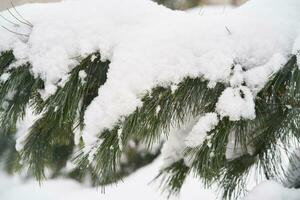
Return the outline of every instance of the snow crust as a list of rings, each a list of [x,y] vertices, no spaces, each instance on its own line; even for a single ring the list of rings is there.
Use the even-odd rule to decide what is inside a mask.
[[[12,49],[19,63],[29,61],[32,65],[32,72],[36,77],[40,76],[45,82],[45,91],[41,92],[45,98],[54,93],[60,80],[65,80],[71,69],[78,64],[77,58],[99,50],[103,60],[109,59],[111,62],[108,74],[108,79],[104,86],[99,89],[99,95],[91,104],[86,111],[83,137],[87,147],[97,142],[97,136],[104,128],[111,128],[121,116],[125,116],[133,112],[137,106],[142,106],[141,98],[146,92],[158,85],[176,84],[188,76],[193,77],[201,76],[211,82],[210,86],[217,82],[229,83],[230,87],[225,90],[219,100],[216,112],[222,116],[229,116],[231,120],[248,119],[253,119],[255,115],[253,99],[258,90],[263,87],[269,76],[280,68],[287,59],[289,54],[296,52],[299,47],[299,38],[295,44],[300,28],[300,0],[252,0],[239,8],[218,16],[195,15],[180,11],[173,11],[147,0],[76,0],[44,5],[40,4],[18,7],[18,11],[34,26],[21,23],[17,26],[4,20],[0,21],[1,25],[20,34],[14,34],[4,29],[0,29],[0,51]],[[19,23],[7,12],[0,13],[15,23]],[[85,74],[81,73],[83,82]],[[245,82],[247,86],[241,86]]]

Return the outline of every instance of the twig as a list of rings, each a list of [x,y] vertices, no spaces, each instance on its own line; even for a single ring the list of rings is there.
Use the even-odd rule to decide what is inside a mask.
[[[230,36],[231,34],[232,36],[232,33],[226,25],[225,27],[226,29]]]
[[[22,21],[13,14],[10,10],[11,9],[7,9],[7,10],[10,14],[12,16],[18,21],[21,23],[26,25],[32,28],[33,26],[23,21]]]
[[[1,25],[0,25],[2,28],[14,34],[16,34],[22,36],[28,37],[30,36],[26,34],[18,33],[7,28]]]
[[[20,25],[11,21],[2,15],[0,14],[1,19],[2,18],[9,23],[13,24],[15,26],[20,26]]]
[[[14,10],[24,21],[25,23],[26,21],[26,24],[32,27],[34,26],[30,23],[32,22],[30,22],[23,17],[17,10],[15,6],[12,1],[10,1],[11,5]]]
[[[226,7],[225,3],[223,6],[223,12],[222,10],[223,13],[221,14],[225,14]]]
[[[199,11],[198,12],[199,15],[201,15],[203,7],[201,4]]]
[[[205,11],[205,6],[203,6],[201,7],[201,11],[200,15],[203,16]]]

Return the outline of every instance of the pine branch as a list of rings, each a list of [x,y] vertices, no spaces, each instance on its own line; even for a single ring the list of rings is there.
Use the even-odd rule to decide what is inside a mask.
[[[58,88],[57,92],[36,107],[37,112],[42,113],[42,117],[37,120],[31,128],[23,149],[21,153],[22,158],[29,164],[29,168],[38,180],[41,180],[45,178],[44,172],[45,168],[55,161],[55,152],[57,148],[67,148],[69,153],[69,154],[65,156],[64,163],[70,158],[74,145],[73,141],[74,135],[74,127],[83,126],[83,114],[86,108],[94,97],[96,97],[98,89],[106,80],[106,75],[108,68],[108,62],[101,62],[100,53],[95,53],[82,60],[82,62],[70,72],[69,80],[65,83],[63,87]],[[85,77],[80,77],[80,73],[83,73]],[[96,56],[96,60],[91,58]],[[38,151],[37,149],[43,149]]]
[[[163,190],[164,192],[168,192],[168,196],[170,197],[173,195],[177,195],[180,191],[186,179],[190,172],[190,167],[186,166],[183,159],[181,159],[181,160],[174,163],[170,166],[161,170],[157,177],[153,180],[157,180],[161,181],[161,185],[160,186]]]
[[[226,118],[221,121],[217,127],[209,133],[210,139],[205,141],[201,146],[194,148],[188,148],[185,155],[192,157],[194,161],[191,166],[197,176],[202,178],[205,186],[208,187],[215,181],[215,177],[219,174],[223,167],[226,162],[225,154],[226,150],[226,146],[228,142],[228,138],[232,125],[232,123]]]
[[[255,157],[243,156],[233,161],[227,162],[226,163],[224,167],[222,169],[217,178],[217,180],[219,188],[219,192],[221,193],[221,197],[224,199],[237,199],[242,196],[246,193],[245,189],[247,185],[247,179],[249,176],[250,171],[252,167],[256,163],[256,159]]]
[[[1,52],[0,55],[0,74],[2,75],[5,69],[7,69],[7,68],[15,59],[15,58],[12,51],[4,51],[6,52]]]
[[[5,107],[2,106],[2,110],[0,114],[0,118],[1,128],[3,129],[3,133],[9,132],[11,129],[15,129],[16,123],[19,119],[22,119],[25,115],[26,108],[32,98],[33,94],[39,92],[37,91],[43,87],[43,83],[41,79],[36,79],[31,75],[30,70],[30,65],[26,64],[17,68],[13,68],[7,71],[8,74],[10,74],[8,80],[3,83],[0,89],[0,100],[2,104],[6,103]]]
[[[220,182],[219,182],[223,192],[223,198],[228,199],[237,198],[242,194],[239,192],[245,190],[245,181],[251,167],[255,167],[261,171],[261,176],[266,176],[263,178],[267,179],[271,178],[280,180],[284,174],[281,158],[282,154],[282,149],[277,145],[283,144],[285,149],[289,148],[289,142],[291,138],[295,137],[299,139],[299,128],[295,126],[295,121],[298,117],[300,113],[298,107],[300,91],[298,88],[300,79],[300,72],[297,64],[296,56],[292,56],[284,67],[271,78],[269,82],[258,95],[256,99],[256,119],[252,121],[247,121],[245,126],[249,126],[244,133],[251,136],[250,142],[255,148],[255,153],[251,156],[245,156],[241,162],[240,159],[234,161],[237,166],[242,164],[243,168],[231,170],[225,165],[223,174]],[[224,185],[224,179],[235,181]],[[233,184],[234,182],[239,184]]]
[[[179,84],[177,90],[172,92],[171,87],[156,87],[142,98],[143,105],[141,108],[137,108],[134,113],[120,120],[116,126],[111,130],[106,130],[100,134],[100,143],[95,145],[97,149],[94,156],[95,170],[95,175],[104,178],[104,182],[112,182],[119,179],[115,177],[116,171],[116,166],[118,165],[121,154],[120,143],[118,135],[122,136],[121,146],[125,146],[130,139],[135,138],[142,142],[145,142],[149,147],[160,139],[163,133],[167,135],[171,126],[177,126],[186,122],[190,117],[194,117],[206,112],[213,110],[218,99],[218,97],[224,89],[224,85],[218,84],[213,88],[207,88],[208,82],[200,78],[187,78]],[[88,161],[89,155],[84,155],[83,153],[77,157],[79,165],[83,168],[89,167]],[[100,160],[107,160],[104,163]],[[101,137],[108,137],[108,139],[104,138]]]
[[[16,171],[21,169],[21,165],[19,163],[19,155],[15,149],[15,140],[13,134],[9,134],[5,135],[2,135],[0,138],[0,159],[2,162],[4,169],[8,174],[12,174]]]
[[[284,174],[281,164],[280,144],[287,151],[291,138],[299,141],[300,103],[300,74],[296,56],[292,56],[283,68],[277,72],[257,95],[255,102],[256,108],[256,119],[250,120],[231,121],[227,118],[222,118],[217,127],[208,133],[209,137],[201,146],[187,149],[185,155],[193,160],[188,167],[182,160],[163,170],[158,177],[163,179],[163,185],[169,187],[170,195],[179,191],[187,175],[192,172],[203,180],[204,185],[208,187],[215,183],[220,185],[223,199],[237,198],[243,194],[245,187],[245,181],[251,169],[256,168],[267,178],[281,179]],[[8,68],[14,61],[13,53],[9,51],[0,54],[0,75],[6,73],[10,75],[1,83],[0,94],[0,100],[7,103],[0,111],[1,133],[5,138],[16,132],[16,122],[24,117],[28,105],[32,106],[41,116],[32,126],[20,155],[25,164],[29,165],[30,172],[39,180],[45,178],[44,168],[51,168],[56,177],[72,155],[75,145],[73,140],[75,128],[81,130],[84,126],[83,119],[86,108],[98,94],[98,88],[106,82],[109,62],[101,62],[101,57],[99,53],[92,54],[82,60],[79,65],[70,72],[68,80],[57,89],[56,93],[45,100],[41,99],[38,91],[44,87],[41,79],[33,77],[30,71],[32,65],[28,64],[13,68]],[[176,86],[157,86],[147,93],[142,99],[143,105],[139,107],[130,115],[121,117],[114,127],[99,134],[99,143],[91,150],[96,152],[92,154],[86,154],[82,151],[76,158],[80,171],[89,171],[96,186],[116,182],[125,175],[120,169],[122,165],[120,159],[130,141],[134,139],[146,144],[148,148],[160,140],[163,133],[167,138],[171,127],[179,127],[185,124],[189,119],[194,118],[208,112],[213,112],[219,97],[225,88],[225,84],[218,83],[214,88],[208,88],[208,82],[200,78],[186,78]],[[246,154],[234,160],[227,160],[225,154],[229,135],[234,132],[236,146],[240,145],[246,152],[249,145],[254,148],[254,153]],[[19,168],[19,157],[15,151],[8,151],[11,159],[8,163],[10,169]],[[9,147],[0,150],[0,154],[6,151]],[[93,162],[89,163],[92,155]]]
[[[208,187],[215,183],[219,183],[222,199],[230,199],[237,198],[245,193],[245,181],[251,168],[257,168],[261,172],[260,175],[266,178],[275,178],[280,180],[284,173],[281,163],[282,148],[277,147],[279,143],[284,145],[284,148],[288,149],[290,142],[290,138],[299,139],[299,127],[297,126],[300,114],[298,109],[300,92],[300,73],[297,64],[296,56],[292,56],[285,66],[271,78],[269,82],[256,97],[256,119],[252,120],[243,120],[234,122],[224,118],[216,128],[209,133],[210,137],[210,141],[206,140],[199,148],[187,149],[186,155],[194,159],[191,168],[204,183]],[[236,136],[235,141],[236,145],[240,144],[246,153],[249,145],[254,147],[255,151],[253,155],[245,155],[232,161],[226,160],[225,155],[228,135],[233,130]]]

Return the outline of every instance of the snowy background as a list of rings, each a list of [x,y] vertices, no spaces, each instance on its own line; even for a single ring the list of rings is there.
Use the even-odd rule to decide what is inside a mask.
[[[10,177],[0,172],[0,199],[5,200],[82,200],[86,199],[91,200],[119,200],[123,199],[140,200],[168,200],[167,196],[158,189],[158,182],[153,182],[153,178],[157,175],[162,163],[161,157],[159,158],[151,164],[139,170],[125,179],[119,184],[110,186],[105,189],[105,193],[101,191],[101,188],[97,188],[87,187],[78,183],[74,180],[61,178],[53,180],[44,181],[41,186],[40,184],[34,180],[29,180],[25,182],[18,177],[19,176]],[[253,190],[244,200],[300,200],[300,190],[287,189],[277,183],[272,181],[262,183]],[[204,189],[199,180],[189,177],[185,183],[179,196],[169,198],[169,200],[214,200],[218,199],[217,193],[212,189]]]
[[[3,174],[0,174],[0,199],[3,200],[49,200],[81,200],[85,199],[92,200],[118,200],[122,199],[141,200],[166,200],[167,198],[158,188],[158,182],[152,182],[153,178],[157,175],[161,164],[161,159],[158,159],[150,165],[141,169],[127,178],[122,182],[117,185],[107,187],[105,193],[101,192],[101,188],[92,188],[86,187],[70,179],[57,179],[44,182],[39,186],[38,182],[31,180],[24,182],[17,177],[9,177]],[[211,190],[205,190],[198,181],[190,177],[183,187],[182,192],[179,197],[170,198],[170,200],[197,200],[195,199],[214,200],[217,198],[215,193]]]

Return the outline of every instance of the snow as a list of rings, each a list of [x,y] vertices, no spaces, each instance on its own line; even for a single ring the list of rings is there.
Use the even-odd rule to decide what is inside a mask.
[[[251,91],[255,94],[260,91],[267,81],[270,76],[275,72],[279,70],[281,66],[282,66],[287,62],[287,58],[285,57],[281,54],[274,54],[270,59],[270,60],[263,65],[249,70],[244,73],[243,78],[247,85],[247,87],[251,89]]]
[[[121,128],[119,128],[117,132],[118,136],[118,145],[121,151],[123,149],[122,136],[123,129]]]
[[[85,118],[86,127],[84,133],[84,138],[87,145],[94,144],[99,133],[105,128],[111,128],[120,117],[132,113],[137,106],[141,106],[141,98],[145,92],[156,86],[169,84],[173,93],[178,89],[177,83],[187,76],[201,76],[210,81],[209,87],[213,88],[216,82],[223,82],[229,85],[219,98],[215,112],[204,114],[180,127],[172,127],[169,137],[162,150],[162,158],[127,178],[116,186],[109,186],[104,194],[94,188],[88,188],[72,180],[61,178],[44,182],[41,187],[33,180],[24,182],[18,177],[9,177],[0,173],[0,199],[11,200],[27,199],[34,200],[91,199],[118,200],[123,198],[160,200],[166,199],[150,182],[157,174],[161,166],[166,167],[183,158],[187,166],[192,161],[183,154],[186,147],[200,146],[206,139],[208,147],[210,137],[206,134],[215,127],[219,120],[218,116],[227,117],[234,121],[242,119],[255,119],[254,99],[257,93],[264,85],[270,76],[281,68],[291,53],[297,54],[300,62],[300,12],[300,2],[296,0],[253,0],[238,9],[218,7],[212,12],[204,8],[190,13],[173,11],[146,0],[78,0],[45,5],[39,4],[18,7],[18,11],[33,24],[33,28],[27,25],[14,26],[2,20],[0,24],[12,30],[29,36],[18,36],[4,29],[0,29],[0,51],[13,49],[19,64],[29,61],[32,65],[32,73],[45,81],[45,91],[40,91],[44,99],[55,92],[60,80],[67,80],[68,74],[77,63],[78,56],[82,57],[99,50],[103,61],[107,59],[111,61],[107,82],[99,91],[99,95],[88,109]],[[273,181],[267,181],[256,187],[244,200],[299,200],[300,190],[288,189]],[[201,199],[210,200],[218,198],[211,190],[204,190],[198,180],[189,177],[184,185],[180,195],[181,200]],[[31,125],[40,116],[34,116],[29,109],[24,119],[18,122],[16,150],[21,150]],[[251,146],[245,152],[235,141],[235,136],[233,131],[229,136],[226,152],[226,159],[231,160],[247,153],[252,154]],[[79,77],[84,84],[86,76],[85,71],[79,71]],[[0,78],[1,83],[9,79],[9,74],[5,73]],[[122,148],[120,128],[118,135],[120,148]],[[6,11],[0,14],[10,19],[11,17]],[[76,137],[77,144],[82,133],[77,132]],[[156,113],[160,112],[161,108],[157,106]]]
[[[202,144],[207,137],[208,132],[214,129],[217,125],[219,121],[218,117],[216,113],[207,113],[199,119],[197,123],[196,123],[187,137],[185,142],[188,147],[196,147]]]
[[[291,53],[297,54],[300,62],[300,12],[300,0],[253,0],[238,9],[230,9],[230,12],[218,10],[219,15],[209,14],[204,10],[197,14],[170,10],[147,0],[77,0],[44,5],[38,4],[24,6],[16,8],[33,26],[22,24],[16,26],[1,20],[0,25],[23,35],[17,35],[0,28],[0,51],[13,49],[18,64],[28,62],[32,64],[32,72],[35,77],[41,77],[45,82],[45,90],[40,92],[44,99],[55,92],[60,80],[67,80],[68,74],[78,63],[77,59],[99,50],[103,61],[110,60],[107,83],[99,89],[99,95],[88,108],[85,117],[84,141],[88,148],[97,142],[98,136],[104,128],[111,128],[120,118],[133,112],[138,106],[142,106],[141,97],[148,91],[158,85],[170,85],[173,93],[177,90],[177,84],[186,77],[202,77],[210,81],[209,87],[213,88],[216,82],[225,82],[228,86],[220,96],[214,113],[208,113],[188,122],[182,127],[172,127],[169,136],[162,150],[163,168],[183,158],[187,166],[191,160],[183,154],[186,147],[195,147],[201,145],[205,139],[210,147],[208,132],[216,126],[219,120],[217,114],[230,120],[255,119],[254,99],[257,93],[264,85],[270,76],[281,68]],[[1,174],[0,185],[0,199],[10,200],[29,199],[44,199],[48,200],[61,199],[100,199],[119,200],[127,197],[131,199],[166,199],[147,184],[157,175],[161,161],[142,169],[115,187],[108,187],[105,194],[101,194],[94,188],[84,187],[71,180],[63,179],[46,181],[41,188],[32,179],[24,184],[19,178],[10,178]],[[299,200],[299,191],[284,188],[276,182],[269,181],[261,184],[250,193],[244,200],[270,199],[275,200]],[[189,179],[183,188],[180,199],[217,199],[211,191],[200,189],[199,180]],[[16,150],[22,149],[30,127],[37,118],[28,111],[25,119],[18,123]],[[226,158],[230,160],[253,151],[251,147],[245,152],[240,152],[240,147],[236,145],[233,132],[228,139]],[[79,71],[79,76],[83,84],[87,74],[83,71]],[[0,79],[3,83],[9,78],[9,74],[3,74]],[[118,131],[119,145],[122,149],[121,136],[122,132]],[[15,21],[6,11],[0,14]],[[77,144],[82,133],[76,133]],[[157,106],[156,113],[160,112],[161,108]],[[89,158],[93,158],[92,153]]]
[[[254,188],[247,196],[244,200],[257,200],[261,199],[268,200],[299,200],[300,198],[300,190],[295,189],[291,189],[285,188],[280,184],[274,181],[265,181]]]
[[[262,87],[268,77],[282,66],[282,59],[272,59],[275,55],[286,59],[288,55],[292,53],[295,39],[299,35],[300,25],[300,16],[299,12],[300,4],[299,0],[252,0],[241,7],[218,15],[199,15],[177,11],[173,11],[147,0],[78,0],[44,5],[37,4],[18,7],[18,11],[34,26],[21,23],[17,26],[2,20],[0,24],[13,31],[24,35],[16,35],[4,29],[0,29],[0,51],[12,49],[19,62],[29,61],[32,65],[32,73],[36,76],[40,76],[45,82],[45,90],[40,92],[44,99],[55,92],[59,81],[66,79],[68,73],[78,62],[73,58],[83,57],[95,51],[100,51],[103,60],[111,60],[107,83],[99,89],[99,94],[87,109],[85,117],[86,126],[83,133],[83,138],[88,147],[96,142],[98,134],[106,128],[112,128],[121,116],[125,116],[133,112],[135,108],[142,105],[141,98],[145,93],[157,85],[168,84],[175,85],[187,76],[195,77],[201,76],[210,81],[210,87],[217,82],[229,83],[233,86],[225,90],[218,103],[217,112],[223,116],[229,116],[231,120],[252,119],[256,116],[253,110],[253,99],[258,89]],[[249,87],[241,86],[243,78],[247,80]],[[6,11],[0,14],[15,21]],[[239,97],[240,90],[245,93],[245,99]],[[237,65],[232,76],[232,68],[233,64]],[[244,73],[241,69],[248,70]]]
[[[169,136],[163,146],[161,151],[163,160],[162,168],[165,168],[178,161],[184,159],[185,165],[190,166],[193,161],[193,157],[185,154],[186,147],[195,147],[199,146],[206,140],[208,141],[207,145],[209,146],[211,145],[210,140],[211,135],[208,135],[208,132],[215,128],[219,121],[218,115],[215,113],[207,113],[197,119],[193,119],[184,125],[180,127],[175,127],[171,128]]]
[[[78,74],[81,81],[81,83],[85,83],[85,79],[87,76],[86,72],[83,70],[81,70],[81,72],[80,70]]]
[[[9,79],[10,75],[10,73],[3,73],[0,77],[0,82],[4,83]]]
[[[227,160],[231,161],[235,159],[243,156],[248,154],[250,155],[254,155],[255,151],[255,149],[251,143],[247,141],[247,145],[245,147],[245,144],[241,144],[241,142],[235,138],[237,133],[233,130],[234,131],[231,131],[228,138],[228,142],[226,146],[226,150],[225,155]]]
[[[202,6],[189,9],[189,13],[202,16],[208,16],[223,15],[235,8],[231,5],[202,5]]]
[[[26,107],[26,113],[23,119],[18,120],[17,125],[16,139],[16,143],[15,147],[17,151],[21,151],[23,148],[27,137],[29,133],[30,128],[34,123],[41,115],[42,114],[37,115],[33,112],[32,108],[28,107],[27,109]]]
[[[7,200],[18,200],[22,199],[27,200],[80,200],[84,199],[95,200],[114,200],[127,199],[138,200],[142,199],[147,200],[167,200],[166,196],[162,195],[158,188],[159,182],[152,183],[153,178],[158,174],[159,167],[162,161],[159,159],[150,165],[141,169],[134,174],[125,179],[125,180],[117,185],[113,185],[106,188],[105,194],[101,193],[101,189],[87,187],[72,180],[63,178],[45,181],[40,187],[38,182],[31,180],[24,182],[18,177],[9,177],[3,174],[0,174],[0,199]],[[183,187],[180,197],[173,197],[169,200],[192,200],[196,199],[215,200],[216,196],[212,190],[205,190],[198,180],[189,177]]]
[[[275,55],[279,54],[284,58],[290,53],[293,42],[295,32],[288,27],[279,26],[275,19],[264,21],[259,16],[265,16],[265,10],[252,9],[263,5],[254,5],[259,3],[254,1],[254,3],[250,3],[232,14],[221,18],[192,17],[183,13],[159,9],[167,13],[165,17],[166,21],[159,19],[140,33],[135,42],[129,39],[129,44],[119,45],[120,49],[114,51],[107,82],[99,91],[99,95],[92,103],[88,109],[85,118],[86,126],[84,136],[86,144],[93,143],[103,128],[111,128],[118,118],[132,113],[137,106],[141,106],[140,98],[144,92],[158,84],[167,83],[178,83],[184,76],[197,76],[202,75],[212,82],[233,80],[230,77],[230,67],[237,57],[243,66],[249,69],[264,66]],[[242,90],[246,93],[246,100],[237,99],[236,95],[232,95],[223,102],[221,98],[219,104],[238,101],[231,110],[220,109],[221,114],[235,120],[243,118],[251,119],[255,117],[253,98],[250,90],[242,86]],[[298,25],[295,21],[285,19],[284,14],[289,10],[289,18],[295,8],[288,7],[284,8],[287,4],[281,5],[282,1],[277,1],[280,8],[275,6],[266,11],[271,14],[280,21],[284,20],[286,24]],[[263,84],[273,72],[268,68],[263,71],[267,75],[258,80],[257,75],[253,73],[247,76],[247,81],[251,83],[252,79]],[[275,69],[279,69],[283,63],[278,61],[277,63],[272,63]],[[233,34],[229,35],[224,26],[228,26]],[[146,37],[152,39],[145,41],[144,36],[146,32]],[[249,27],[258,27],[252,30],[246,29]],[[137,53],[136,49],[144,49]],[[130,71],[129,76],[123,75]],[[262,84],[254,86],[261,88]],[[122,57],[118,63],[118,56]],[[239,20],[235,20],[238,14]],[[300,17],[294,13],[295,17]],[[297,3],[293,2],[295,7]]]
[[[224,117],[228,116],[230,120],[235,121],[237,121],[241,119],[254,119],[255,117],[255,106],[253,94],[251,92],[248,87],[242,86],[235,88],[229,87],[224,90],[219,98],[219,100],[216,106],[216,111],[222,116],[220,117]]]
[[[84,199],[95,200],[114,200],[127,199],[138,200],[142,199],[147,200],[167,200],[166,196],[161,194],[158,188],[159,182],[152,182],[153,178],[157,175],[161,165],[162,159],[161,157],[151,164],[139,170],[135,173],[128,177],[117,185],[108,186],[103,194],[100,189],[84,186],[71,179],[63,178],[48,180],[39,185],[38,181],[30,180],[24,181],[18,176],[10,176],[0,173],[0,199],[7,200],[18,200],[22,199],[39,200],[80,200]],[[242,200],[258,200],[262,199],[267,200],[299,200],[300,190],[290,189],[286,188],[274,181],[265,181],[260,184],[250,191],[248,195]],[[216,194],[213,189],[203,189],[203,187],[198,180],[189,176],[183,186],[180,196],[176,197],[171,197],[170,200],[193,200],[197,199],[214,200],[218,199]]]
[[[300,33],[296,40],[294,44],[293,51],[293,53],[297,55],[297,63],[299,67],[300,65]]]
[[[189,158],[185,157],[184,150],[185,150],[187,146],[185,142],[187,137],[193,128],[195,122],[196,121],[192,120],[190,122],[185,124],[186,125],[179,127],[181,128],[175,127],[171,128],[170,133],[168,138],[164,144],[162,150],[161,150],[163,161],[162,169],[168,167],[172,164],[182,159],[184,159],[186,165],[189,165],[190,161],[191,158]]]

